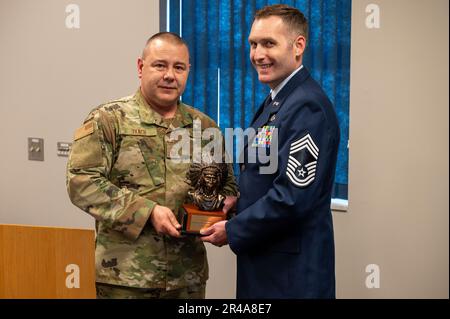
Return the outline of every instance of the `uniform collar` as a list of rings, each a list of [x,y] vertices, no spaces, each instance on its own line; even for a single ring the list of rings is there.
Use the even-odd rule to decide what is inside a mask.
[[[281,91],[284,86],[288,83],[291,78],[303,68],[303,65],[300,66],[300,67],[296,69],[286,78],[275,88],[270,92],[271,94],[272,100],[274,100],[279,92]]]
[[[139,87],[134,96],[139,106],[139,113],[140,119],[142,123],[150,124],[154,124],[163,127],[168,128],[168,124],[164,120],[164,118],[151,107],[147,102],[143,96],[140,89]],[[177,107],[175,115],[171,124],[174,127],[183,127],[191,125],[193,123],[193,119],[191,115],[187,110],[185,105],[179,101]]]
[[[292,76],[279,91],[276,96],[273,102],[273,106],[278,106],[282,104],[286,98],[288,96],[289,96],[293,89],[294,89],[303,83],[310,75],[310,74],[306,67],[300,67],[297,72],[293,73]]]
[[[272,116],[278,112],[282,106],[284,101],[290,94],[294,89],[300,85],[309,77],[309,73],[306,67],[302,67],[298,69],[296,73],[295,71],[290,75],[292,75],[280,89],[275,98],[267,107],[268,108],[266,112],[264,112],[263,103],[259,108],[255,114],[251,123],[251,127],[257,128],[267,123]]]

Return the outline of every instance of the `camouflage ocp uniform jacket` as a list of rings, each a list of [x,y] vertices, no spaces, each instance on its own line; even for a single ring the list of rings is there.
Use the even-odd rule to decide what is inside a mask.
[[[180,222],[179,207],[185,201],[189,186],[186,180],[186,172],[191,164],[172,161],[170,151],[176,141],[171,139],[170,132],[182,128],[187,128],[192,139],[193,119],[200,119],[202,130],[211,127],[217,127],[214,121],[202,113],[179,102],[176,114],[171,123],[152,110],[138,89],[135,95],[107,103],[96,108],[89,114],[82,127],[77,130],[68,163],[67,174],[67,185],[69,197],[74,204],[96,218],[96,282],[142,288],[161,288],[169,290],[205,283],[208,277],[208,268],[205,246],[199,238],[186,236],[179,239],[157,234],[149,218],[155,205],[162,205],[171,209]],[[227,195],[235,195],[238,190],[231,170],[224,190]]]

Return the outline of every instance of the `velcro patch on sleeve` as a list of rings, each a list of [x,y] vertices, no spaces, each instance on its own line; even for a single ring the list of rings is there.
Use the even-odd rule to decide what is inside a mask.
[[[85,124],[81,127],[76,130],[74,138],[75,141],[80,139],[84,137],[93,133],[94,131],[94,123],[95,122],[91,121]]]

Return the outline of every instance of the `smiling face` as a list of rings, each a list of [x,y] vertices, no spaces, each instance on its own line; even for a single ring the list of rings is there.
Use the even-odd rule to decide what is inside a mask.
[[[185,89],[189,71],[189,54],[188,49],[185,45],[174,43],[167,39],[160,38],[150,42],[144,51],[143,57],[138,59],[138,75],[140,79],[140,87],[142,94],[149,105],[161,114],[173,114],[176,110],[178,100]]]
[[[250,49],[250,59],[258,74],[259,81],[268,85],[272,90],[302,64],[302,55],[305,49],[306,41],[304,37],[300,35],[296,37],[279,16],[270,16],[254,20],[249,37]]]

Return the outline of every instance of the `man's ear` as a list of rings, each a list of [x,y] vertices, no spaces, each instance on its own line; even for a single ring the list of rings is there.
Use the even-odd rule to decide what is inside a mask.
[[[303,54],[306,47],[306,40],[304,36],[300,35],[295,39],[294,43],[295,47],[295,53],[296,57],[301,57]]]
[[[140,80],[142,77],[142,71],[143,65],[143,61],[142,57],[138,57],[137,61],[138,77]]]

